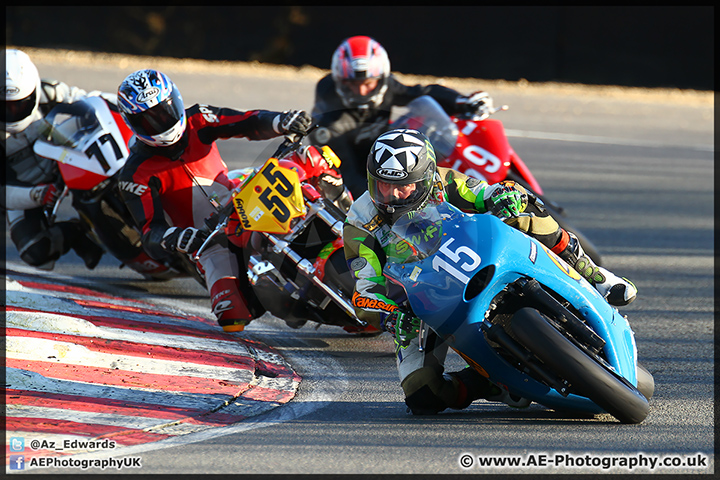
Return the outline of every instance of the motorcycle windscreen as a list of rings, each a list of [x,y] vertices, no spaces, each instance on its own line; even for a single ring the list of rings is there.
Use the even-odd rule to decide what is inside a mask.
[[[402,128],[415,129],[426,135],[430,141],[438,157],[439,162],[451,155],[455,146],[459,133],[458,128],[436,100],[429,96],[423,95],[409,102],[407,106],[407,112],[393,122],[393,128]]]
[[[99,97],[88,97],[71,104],[57,104],[44,119],[45,133],[34,145],[34,150],[37,155],[71,166],[78,174],[70,177],[80,179],[79,171],[86,171],[96,176],[109,177],[119,171],[125,163],[129,153],[123,135],[105,101]],[[85,185],[69,185],[66,179],[69,189],[87,189]]]
[[[425,259],[437,251],[440,246],[442,235],[442,216],[439,208],[441,205],[430,199],[421,210],[409,212],[398,219],[392,226],[390,243],[384,248],[389,262],[398,263],[407,263]]]

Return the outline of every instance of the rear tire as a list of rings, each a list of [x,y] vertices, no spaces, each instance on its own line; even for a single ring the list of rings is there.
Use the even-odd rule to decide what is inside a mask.
[[[512,317],[511,328],[517,339],[552,371],[569,383],[574,393],[590,399],[621,422],[634,424],[642,422],[647,416],[649,412],[648,400],[637,388],[619,378],[592,359],[549,323],[541,313],[531,308],[522,308]]]

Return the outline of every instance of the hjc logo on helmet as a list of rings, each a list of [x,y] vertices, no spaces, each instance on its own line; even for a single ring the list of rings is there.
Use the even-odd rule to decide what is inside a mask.
[[[382,168],[376,170],[376,172],[379,177],[386,178],[392,180],[402,179],[408,176],[407,172],[403,170]]]
[[[12,96],[18,94],[20,90],[17,87],[13,86],[0,86],[0,95],[4,94],[6,96]]]

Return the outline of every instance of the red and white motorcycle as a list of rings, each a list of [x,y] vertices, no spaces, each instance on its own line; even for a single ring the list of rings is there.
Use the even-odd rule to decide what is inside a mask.
[[[601,266],[601,258],[597,249],[587,237],[567,222],[563,208],[546,197],[541,186],[530,170],[510,144],[501,121],[488,118],[491,114],[508,109],[505,105],[498,108],[486,109],[482,114],[449,116],[433,98],[428,96],[420,96],[407,105],[407,112],[393,122],[392,128],[409,128],[421,131],[430,139],[438,156],[438,166],[452,168],[473,177],[486,181],[491,184],[506,180],[516,181],[541,200],[545,207],[560,226],[576,234],[584,250],[597,264]]]
[[[128,142],[132,133],[112,104],[100,96],[92,95],[71,104],[57,104],[45,117],[46,133],[34,143],[34,150],[37,155],[56,161],[64,184],[61,196],[51,212],[47,212],[49,221],[54,221],[59,207],[64,198],[72,198],[72,205],[88,228],[94,241],[121,262],[121,268],[125,265],[148,279],[163,280],[178,277],[193,276],[202,284],[201,278],[194,267],[184,257],[178,256],[172,265],[156,261],[146,254],[141,243],[141,235],[123,201],[118,186],[118,174],[128,158]]]

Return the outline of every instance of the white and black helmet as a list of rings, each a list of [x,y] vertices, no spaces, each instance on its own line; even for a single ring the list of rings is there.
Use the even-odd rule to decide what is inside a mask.
[[[368,191],[375,206],[391,224],[408,212],[421,208],[425,203],[432,190],[436,168],[436,156],[433,148],[427,137],[419,131],[410,129],[395,129],[380,135],[373,144],[367,161]],[[407,186],[410,193],[404,198],[388,192]]]
[[[6,63],[5,104],[2,121],[4,131],[13,134],[21,132],[26,129],[33,120],[33,114],[38,110],[41,93],[41,81],[36,67],[27,54],[19,50],[13,49],[6,49]]]

